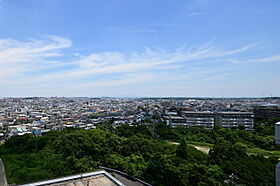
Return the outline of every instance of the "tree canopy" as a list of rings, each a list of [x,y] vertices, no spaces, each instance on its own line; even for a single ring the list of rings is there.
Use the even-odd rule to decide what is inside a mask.
[[[229,185],[233,184],[254,185],[275,185],[275,166],[277,162],[277,158],[268,158],[263,156],[249,155],[245,152],[248,146],[266,146],[262,142],[270,146],[265,148],[279,148],[262,139],[269,138],[265,135],[257,134],[255,137],[252,132],[221,129],[207,130],[200,128],[182,128],[172,129],[167,126],[161,124],[157,124],[152,131],[144,125],[135,127],[123,126],[113,130],[105,130],[97,129],[87,130],[77,129],[58,131],[52,131],[44,136],[40,136],[26,135],[13,137],[6,141],[5,145],[0,146],[0,156],[4,162],[9,183],[14,183],[19,184],[97,170],[100,166],[104,166],[120,170],[154,185]],[[207,142],[213,144],[213,147],[208,155],[187,144],[188,140]],[[171,144],[166,140],[180,141],[179,145]]]

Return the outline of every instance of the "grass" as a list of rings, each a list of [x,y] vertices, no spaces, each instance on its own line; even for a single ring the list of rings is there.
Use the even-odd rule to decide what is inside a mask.
[[[213,147],[215,145],[213,144],[208,143],[204,142],[192,141],[186,141],[187,144],[201,146],[209,147]],[[181,143],[177,142],[171,141],[168,141],[168,143],[173,144],[177,144],[177,145]]]
[[[201,151],[206,154],[208,154],[210,150],[213,146],[213,144],[211,144],[203,142],[190,141],[186,141],[187,145],[195,147],[197,150]],[[175,142],[169,142],[167,143],[172,144],[178,145],[181,143]]]
[[[268,157],[278,157],[276,158],[280,159],[280,151],[272,151],[266,150],[259,148],[247,148],[247,150],[246,150],[248,154],[262,155]],[[208,147],[210,148],[214,146],[214,144],[212,144],[204,142],[190,141],[186,141],[187,144],[200,146],[204,147]],[[170,142],[169,143],[174,144],[178,144],[180,143],[174,142]]]
[[[187,144],[189,144],[201,146],[213,147],[215,145],[208,143],[204,142],[190,141],[186,141]]]
[[[268,157],[278,157],[276,158],[280,159],[280,151],[271,151],[259,148],[247,148],[247,150],[246,150],[248,154],[254,154],[258,155],[256,154],[262,155]],[[210,148],[214,146],[213,144],[208,143],[204,142],[188,141],[187,140],[187,144],[189,144],[201,146],[206,146],[204,147],[208,146]]]
[[[280,159],[280,151],[270,151],[258,148],[248,148],[247,151],[248,154],[258,154],[269,157],[278,157],[276,158]]]

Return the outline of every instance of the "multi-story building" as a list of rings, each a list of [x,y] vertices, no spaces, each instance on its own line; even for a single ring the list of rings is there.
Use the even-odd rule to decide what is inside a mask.
[[[215,126],[218,126],[226,128],[236,128],[240,126],[242,126],[247,130],[253,130],[254,124],[254,113],[250,112],[198,112],[182,111],[182,116],[185,120],[180,119],[180,121],[175,122],[170,119],[168,124],[172,126],[172,127],[183,126],[202,126],[207,129],[211,129]]]
[[[182,117],[178,116],[169,116],[169,119],[167,120],[167,124],[171,126],[171,127],[186,126],[187,126],[186,119]]]
[[[253,130],[254,124],[254,113],[250,112],[217,112],[214,114],[215,126],[220,126],[226,128],[235,128],[241,126],[242,126],[247,130]]]
[[[214,113],[212,112],[193,112],[183,111],[182,114],[183,116],[186,120],[186,125],[189,126],[202,126],[206,128],[207,129],[212,129],[214,126]]]
[[[268,119],[266,118],[275,117],[280,118],[280,105],[278,104],[265,104],[263,105],[258,105],[254,107],[254,112],[257,118],[258,117],[262,117]]]

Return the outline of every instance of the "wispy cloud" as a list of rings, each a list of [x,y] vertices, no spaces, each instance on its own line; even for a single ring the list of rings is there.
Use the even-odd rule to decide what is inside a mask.
[[[187,48],[181,48],[174,51],[158,50],[153,50],[148,48],[143,52],[140,53],[126,54],[115,52],[95,53],[88,56],[83,57],[76,62],[79,64],[79,68],[77,69],[63,74],[63,76],[78,77],[88,76],[92,75],[101,74],[124,73],[162,69],[165,65],[178,64],[187,65],[192,62],[200,60],[207,60],[220,57],[228,56],[245,51],[255,46],[255,44],[250,44],[239,48],[231,50],[222,50],[212,46],[210,47],[201,47],[195,48],[191,47]]]
[[[87,83],[76,85],[70,88],[76,88],[93,87],[106,87],[110,86],[111,87],[128,85],[142,83],[148,82],[153,78],[155,78],[155,74],[151,73],[138,73],[134,74],[129,74],[123,75],[119,77],[107,80],[104,80],[92,83]]]
[[[230,61],[234,63],[240,63],[238,64],[243,63],[263,63],[276,62],[280,62],[280,55],[274,55],[272,56],[271,56],[260,58],[247,59],[243,60],[231,59]]]
[[[4,64],[19,63],[31,63],[35,61],[38,63],[41,62],[45,61],[46,58],[52,57],[56,57],[62,55],[58,52],[58,48],[59,49],[67,48],[71,46],[71,41],[61,37],[55,36],[49,36],[48,40],[32,40],[21,42],[23,41],[18,41],[10,39],[5,39],[7,40],[1,39],[0,42],[0,64]]]
[[[226,49],[216,46],[213,41],[208,42],[197,46],[185,46],[172,50],[146,48],[141,52],[126,53],[109,51],[100,53],[92,53],[87,55],[81,54],[76,51],[68,52],[72,45],[71,40],[57,36],[50,36],[45,39],[33,39],[24,41],[20,41],[9,39],[0,39],[0,87],[27,85],[31,87],[40,87],[43,85],[49,89],[50,87],[63,88],[82,89],[92,87],[104,87],[123,86],[144,83],[182,81],[188,81],[194,78],[201,78],[201,80],[209,80],[225,78],[231,75],[232,73],[224,71],[220,74],[216,75],[210,72],[209,69],[204,67],[208,62],[223,63],[229,58],[237,61],[241,60],[234,55],[242,53],[255,47],[257,44],[248,44],[238,48]],[[275,61],[279,59],[279,55],[275,55],[267,58],[257,59],[248,59],[247,61],[261,62],[268,61]]]
[[[61,37],[55,36],[49,36],[48,38],[40,40],[36,40],[32,39],[25,41],[19,41],[11,39],[0,39],[0,79],[2,86],[4,82],[9,83],[17,83],[11,80],[13,78],[25,78],[24,74],[28,72],[34,72],[40,69],[46,69],[53,66],[58,62],[53,58],[57,58],[62,56],[61,50],[67,48],[71,47],[71,41],[67,39]]]
[[[187,4],[186,16],[188,17],[204,14],[206,12],[206,8],[213,5],[215,1],[216,0],[192,0],[191,2]]]
[[[204,81],[208,81],[219,80],[219,81],[224,80],[233,75],[233,73],[226,73],[222,74],[211,76],[208,77],[203,79]]]
[[[129,33],[140,34],[153,34],[159,32],[159,30],[151,28],[123,28],[115,27],[113,28],[109,28],[110,31],[123,32]]]

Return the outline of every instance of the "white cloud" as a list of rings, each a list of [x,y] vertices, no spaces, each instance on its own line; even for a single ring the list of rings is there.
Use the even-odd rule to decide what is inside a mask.
[[[199,78],[207,80],[223,78],[229,74],[212,77],[214,75],[207,76],[209,69],[202,67],[196,67],[211,62],[221,63],[225,57],[229,57],[246,51],[256,46],[256,44],[250,44],[237,48],[228,50],[215,46],[212,41],[198,46],[185,46],[175,50],[171,51],[170,50],[145,48],[143,52],[126,53],[109,51],[100,53],[92,53],[87,55],[75,53],[65,52],[66,48],[71,48],[72,44],[70,40],[56,36],[51,36],[46,39],[20,41],[9,39],[0,39],[0,87],[11,86],[19,86],[38,87],[48,89],[53,89],[57,88],[62,89],[69,90],[69,88],[82,89],[89,87],[95,87],[122,86],[152,82],[175,81],[188,81],[194,78]],[[272,56],[271,58],[267,58],[267,60],[276,60],[280,56]],[[264,59],[253,59],[256,61],[264,61]],[[184,72],[181,69],[189,69]]]
[[[52,58],[57,57],[63,56],[60,50],[66,48],[71,47],[71,41],[67,39],[61,37],[55,36],[50,36],[46,39],[42,40],[35,40],[33,39],[25,41],[19,41],[11,39],[0,39],[0,80],[2,87],[4,84],[16,84],[18,79],[25,79],[24,73],[31,72],[36,72],[37,70],[51,68],[49,67],[57,66],[57,61]]]
[[[221,74],[208,77],[202,80],[208,81],[219,80],[219,81],[224,80],[231,76],[232,75],[234,74],[231,73],[224,73],[226,74]]]
[[[274,56],[270,56],[261,58],[257,58],[249,59],[241,60],[231,59],[230,62],[237,63],[245,63],[243,64],[248,63],[261,63],[276,62],[280,62],[280,55],[272,55]]]
[[[110,86],[111,87],[128,85],[142,83],[148,82],[153,78],[155,78],[155,74],[149,73],[138,73],[134,74],[130,74],[124,75],[120,77],[112,79],[100,81],[92,83],[88,83],[76,85],[71,88],[76,88],[93,87],[106,87]]]
[[[124,32],[138,34],[153,34],[159,32],[159,30],[150,28],[119,28],[115,27],[113,28],[108,29],[111,31],[122,32]]]
[[[44,61],[45,58],[58,56],[62,55],[58,52],[58,48],[59,49],[67,48],[71,46],[71,41],[61,37],[55,36],[49,36],[48,40],[32,40],[21,42],[23,41],[18,41],[10,39],[5,39],[7,40],[1,39],[0,42],[0,64],[4,64],[19,63],[23,62],[30,63]]]
[[[237,49],[229,50],[223,50],[210,46],[199,47],[197,48],[190,47],[186,49],[179,49],[172,52],[164,50],[153,50],[147,47],[144,52],[140,53],[135,53],[128,55],[116,52],[96,53],[83,57],[77,61],[81,67],[78,69],[64,74],[64,76],[85,76],[95,74],[123,73],[145,70],[155,70],[165,65],[176,64],[186,64],[195,61],[221,57],[228,56],[235,54],[240,53],[249,49],[255,46],[255,44],[250,44]]]
[[[188,17],[199,15],[201,15],[205,13],[207,7],[208,7],[214,4],[215,0],[192,0],[191,2],[187,4],[187,8],[186,15]]]

